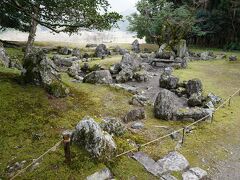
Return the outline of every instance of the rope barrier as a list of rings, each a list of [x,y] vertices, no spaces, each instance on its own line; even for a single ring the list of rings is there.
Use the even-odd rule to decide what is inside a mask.
[[[153,140],[141,145],[138,146],[143,147],[144,147],[148,145],[158,141],[166,138],[171,136],[172,134],[182,131],[187,128],[194,126],[196,124],[197,124],[210,117],[210,114],[208,114],[208,115],[190,124],[184,128],[179,129],[170,133]],[[214,113],[216,112],[228,102],[230,101],[232,97],[234,97],[238,92],[240,96],[240,88],[234,93],[226,100],[217,108],[215,109]],[[127,151],[120,154],[116,156],[116,158],[121,156],[127,154],[136,150],[138,150],[138,148],[134,148],[132,149]]]
[[[11,176],[10,180],[16,179],[15,178],[25,171],[30,167],[40,160],[42,158],[51,151],[53,151],[61,144],[62,140],[61,140],[58,142],[52,147],[46,151],[31,163],[27,166],[19,171],[12,177]]]
[[[208,115],[204,117],[187,126],[184,128],[179,129],[163,136],[153,140],[141,145],[139,145],[139,147],[131,149],[122,153],[117,155],[116,158],[124,155],[139,149],[139,148],[144,147],[148,145],[153,143],[171,136],[174,132],[175,133],[179,132],[196,124],[204,120],[209,117],[211,116],[209,115]],[[30,167],[33,165],[47,154],[51,151],[55,150],[61,143],[63,141],[61,140],[58,142],[52,147],[46,151],[31,163],[27,166],[24,168],[20,170],[11,178],[9,179],[12,180],[14,179],[24,172]],[[218,107],[215,111],[215,112],[219,110],[222,107],[228,102],[230,101],[232,97],[236,95],[238,93],[240,93],[240,89],[239,89]]]

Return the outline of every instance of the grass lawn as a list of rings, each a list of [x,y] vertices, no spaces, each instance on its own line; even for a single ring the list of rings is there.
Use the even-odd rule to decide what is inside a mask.
[[[49,97],[45,91],[39,87],[29,85],[23,86],[18,83],[19,76],[19,72],[15,70],[0,68],[0,139],[1,143],[0,150],[0,178],[6,178],[6,166],[26,160],[28,164],[61,139],[61,132],[66,129],[74,129],[75,125],[85,116],[91,116],[98,121],[107,116],[116,117],[122,117],[128,110],[135,108],[127,103],[132,95],[122,90],[117,90],[107,86],[72,83],[67,75],[63,74],[63,80],[71,89],[72,95],[63,99],[56,99]],[[211,172],[215,162],[227,158],[227,153],[222,146],[228,144],[235,144],[240,135],[239,131],[240,125],[240,96],[237,96],[233,99],[231,108],[227,106],[216,113],[213,124],[206,122],[197,126],[195,131],[186,137],[186,142],[180,151],[183,153],[193,166],[199,166]],[[82,149],[73,145],[72,147],[73,161],[69,167],[63,162],[64,158],[62,146],[55,151],[50,153],[43,158],[38,168],[34,170],[30,169],[22,175],[19,179],[83,179],[87,176],[104,167],[109,167],[117,179],[129,179],[135,175],[138,179],[155,179],[152,175],[148,173],[135,161],[125,156],[115,159],[111,162],[105,164],[98,162],[90,156]],[[176,70],[174,73],[183,80],[198,78],[202,80],[204,87],[205,93],[212,92],[226,99],[230,95],[240,87],[240,61],[236,62],[229,62],[226,60],[215,60],[213,61],[201,61],[191,62],[186,70]],[[138,143],[144,143],[168,132],[155,126],[169,126],[173,130],[188,124],[180,122],[168,122],[155,119],[153,115],[153,108],[149,105],[146,109],[147,114],[146,127],[141,133],[137,134],[130,132],[121,137],[114,139],[117,143],[119,153],[131,148],[127,142],[128,138]],[[142,149],[149,154],[156,160],[175,148],[176,142],[167,138],[165,141],[156,143]],[[91,66],[95,64],[100,64],[107,67],[121,60],[121,56],[114,56],[104,60],[98,60],[90,62]],[[12,55],[17,52],[8,48],[8,53]],[[236,54],[240,57],[240,52]]]

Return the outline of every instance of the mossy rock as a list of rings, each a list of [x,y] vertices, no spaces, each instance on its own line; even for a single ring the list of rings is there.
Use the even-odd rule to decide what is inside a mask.
[[[68,88],[66,86],[59,82],[53,82],[53,83],[47,86],[46,88],[47,92],[55,97],[59,98],[63,98],[67,96],[68,96],[69,92],[70,92]]]

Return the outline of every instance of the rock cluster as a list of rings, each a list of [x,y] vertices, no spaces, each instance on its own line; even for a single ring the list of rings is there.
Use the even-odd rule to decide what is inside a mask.
[[[0,41],[0,67],[1,65],[5,67],[9,67],[10,65],[10,60],[8,56],[7,55],[2,43]]]
[[[180,83],[178,78],[172,75],[168,72],[164,72],[161,76],[159,81],[160,85],[161,89],[155,101],[154,106],[154,111],[155,117],[160,119],[167,120],[187,120],[194,121],[198,120],[207,116],[210,118],[214,110],[214,106],[216,106],[222,99],[210,93],[207,97],[202,96],[203,89],[202,82],[198,79],[193,79],[186,82],[182,82]]]

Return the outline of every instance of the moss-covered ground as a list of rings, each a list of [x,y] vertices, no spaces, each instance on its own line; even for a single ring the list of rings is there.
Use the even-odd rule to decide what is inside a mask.
[[[110,87],[101,85],[79,84],[71,82],[67,75],[63,73],[63,80],[71,89],[71,96],[61,99],[56,99],[50,96],[42,88],[29,85],[21,85],[19,82],[19,72],[15,70],[0,68],[0,122],[1,126],[0,131],[0,178],[7,178],[6,170],[7,166],[25,160],[27,165],[61,139],[61,132],[66,129],[73,129],[80,120],[85,116],[91,116],[99,121],[104,117],[110,116],[115,117],[122,117],[128,110],[135,108],[127,103],[132,95],[122,90],[117,90]],[[206,122],[196,126],[192,133],[187,135],[185,144],[180,150],[190,162],[192,166],[200,166],[207,170],[211,173],[216,162],[223,159],[227,158],[228,154],[225,147],[229,144],[234,145],[240,136],[239,130],[240,126],[240,95],[233,98],[231,107],[226,106],[216,113],[213,123]],[[57,150],[46,155],[42,160],[38,168],[34,170],[29,169],[17,179],[83,179],[87,176],[104,167],[109,167],[117,179],[129,179],[134,176],[138,179],[155,179],[152,175],[146,172],[142,166],[132,159],[125,156],[115,159],[111,162],[105,164],[97,161],[90,156],[82,149],[73,145],[72,148],[73,159],[71,165],[65,165],[64,160],[63,149],[61,145]],[[201,79],[204,85],[205,93],[212,92],[219,95],[225,99],[240,87],[240,61],[236,62],[229,62],[226,60],[216,60],[212,61],[205,61],[191,62],[186,70],[178,70],[173,72],[183,80],[195,78]],[[140,133],[127,132],[124,136],[115,139],[118,146],[118,154],[131,148],[127,141],[130,139],[140,144],[156,138],[173,130],[182,127],[188,123],[160,121],[154,118],[152,106],[146,107],[147,117],[144,130]],[[155,143],[142,149],[149,154],[156,160],[175,148],[177,142],[170,139]],[[121,56],[115,56],[104,60],[98,60],[91,62],[91,65],[97,64],[101,64],[107,67],[121,60]],[[16,53],[21,57],[19,50],[9,49],[7,51],[11,57]],[[163,126],[171,127],[169,129],[161,128]],[[240,59],[240,53],[235,52],[230,54],[236,53]]]

